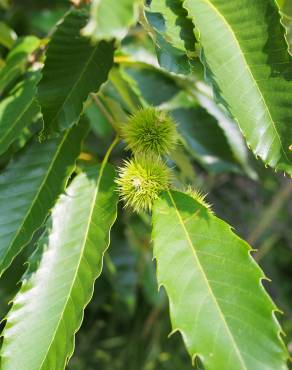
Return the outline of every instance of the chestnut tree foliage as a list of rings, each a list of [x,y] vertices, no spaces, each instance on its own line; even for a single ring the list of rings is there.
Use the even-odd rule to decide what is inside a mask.
[[[292,61],[279,4],[274,0],[151,0],[94,0],[90,1],[72,1],[64,15],[43,39],[31,35],[18,38],[6,24],[0,24],[0,42],[7,51],[0,67],[0,145],[1,163],[0,186],[0,275],[3,281],[21,254],[26,266],[3,322],[1,350],[1,370],[64,370],[74,351],[76,334],[82,323],[85,308],[92,298],[95,281],[102,272],[103,260],[111,246],[111,230],[117,219],[127,214],[126,221],[131,229],[131,213],[151,226],[152,253],[155,261],[158,287],[164,287],[168,298],[172,332],[179,332],[193,364],[207,370],[287,370],[288,352],[283,341],[283,333],[276,316],[278,309],[263,287],[264,274],[254,259],[252,246],[238,236],[229,224],[217,217],[201,189],[205,184],[197,182],[194,165],[212,174],[227,172],[257,180],[256,159],[265,164],[265,171],[276,171],[289,178],[292,174]]]

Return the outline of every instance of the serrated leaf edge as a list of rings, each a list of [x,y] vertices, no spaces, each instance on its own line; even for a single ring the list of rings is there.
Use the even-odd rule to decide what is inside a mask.
[[[259,93],[261,97],[273,127],[275,133],[279,140],[281,146],[281,150],[287,160],[287,162],[292,164],[287,155],[284,149],[282,141],[276,127],[268,106],[267,105],[263,95],[258,85],[248,64],[245,59],[243,53],[241,52],[244,60],[247,67],[246,67],[253,81],[255,81],[254,85]],[[257,159],[259,156],[263,161],[266,167],[273,168],[276,173],[278,169],[285,174],[292,178],[292,167],[291,169],[291,173],[287,172],[284,170],[275,166],[270,165],[270,162],[267,162],[258,152],[257,148],[252,146],[248,140],[245,134],[242,130],[240,125],[238,119],[232,115],[233,118],[236,122],[239,128],[247,143],[249,150],[250,148],[255,155]],[[232,29],[224,17],[217,9],[209,0],[205,0],[209,5],[218,15],[223,21],[226,25],[239,48],[240,52],[241,50],[241,46]],[[280,23],[284,30],[284,37],[287,48],[287,51],[290,55],[287,37],[287,30],[283,22],[283,18],[276,0],[273,0],[277,8],[280,19]],[[214,88],[212,79],[208,78],[206,74],[208,68],[206,62],[202,57],[202,50],[200,53],[200,59],[204,67],[205,71],[205,76],[207,80],[212,86],[214,92]],[[190,13],[186,4],[190,0],[183,0],[183,8],[187,11],[190,18],[193,18]],[[195,28],[197,32],[196,37],[200,43],[200,31],[195,24]],[[229,109],[225,102],[226,109]],[[222,102],[223,99],[219,100]]]
[[[273,307],[271,315],[273,322],[277,329],[277,334],[279,341],[286,353],[286,360],[288,360],[288,354],[282,336],[286,336],[282,329],[276,317],[276,312],[283,314],[283,313],[275,304],[264,288],[262,281],[266,280],[270,282],[272,281],[267,277],[265,275],[251,255],[252,252],[256,251],[256,249],[252,249],[249,244],[245,242],[247,248],[250,261],[257,269],[261,271],[262,276],[259,280],[259,284],[262,291]],[[203,268],[201,268],[205,280],[206,280],[208,288],[221,316],[233,343],[236,344],[228,326],[226,322],[211,288],[209,285],[208,280],[204,272]],[[181,225],[187,237],[188,243],[192,246],[193,244],[185,227],[182,219],[170,191],[168,189],[167,193],[174,207],[178,217],[180,225]],[[187,337],[182,328],[176,327],[171,330],[168,336],[169,337],[178,332],[180,333],[187,348]],[[200,353],[190,353],[188,349],[191,359],[193,367],[197,357],[200,358]],[[173,304],[171,298],[167,295],[169,302],[169,310],[170,314],[171,322],[173,322],[173,316],[171,310]],[[239,357],[240,361],[243,365],[243,370],[249,370],[246,366],[239,352]],[[158,284],[158,292],[162,286],[165,290],[165,284],[162,282]],[[192,248],[191,247],[193,255],[194,254],[199,266],[201,267],[201,264]],[[228,225],[232,234],[233,230],[232,226]],[[159,281],[157,275],[158,271],[156,268],[156,273],[157,281]],[[238,353],[238,349],[236,345],[235,347],[236,353]],[[156,257],[153,255],[153,260],[157,261]],[[287,368],[286,366],[281,370],[286,370]],[[152,235],[151,239],[153,242],[154,238]],[[213,213],[212,216],[217,218]],[[234,235],[238,238],[236,234]]]

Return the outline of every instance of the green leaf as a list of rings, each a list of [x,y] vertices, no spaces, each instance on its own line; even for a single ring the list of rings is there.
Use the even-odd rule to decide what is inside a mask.
[[[68,13],[53,35],[48,47],[45,64],[43,71],[43,76],[40,82],[38,90],[38,97],[43,115],[44,121],[44,134],[49,135],[63,130],[78,122],[83,109],[83,104],[87,98],[89,93],[98,91],[102,83],[107,80],[108,73],[113,63],[113,58],[114,46],[113,42],[108,42],[102,41],[93,45],[89,39],[80,35],[80,31],[86,23],[88,17],[85,10],[74,10]]]
[[[168,295],[173,332],[179,331],[193,360],[197,356],[201,359],[206,370],[230,369],[249,370],[286,369],[287,354],[280,336],[280,327],[275,318],[276,307],[264,290],[261,281],[265,276],[250,255],[251,250],[248,244],[234,234],[229,225],[212,214],[199,202],[187,195],[173,190],[163,194],[154,206],[153,223],[154,256],[157,262],[157,273],[159,285],[164,286]]]
[[[129,28],[137,22],[138,18],[138,11],[139,5],[143,2],[140,0],[93,0],[92,2],[90,14],[91,14],[89,21],[82,33],[87,36],[91,36],[94,40],[105,39],[110,39],[115,38],[119,40],[123,39],[126,35]]]
[[[231,151],[238,162],[250,177],[255,180],[257,179],[257,174],[253,169],[250,163],[249,159],[249,152],[245,141],[236,122],[231,118],[227,110],[221,105],[217,105],[213,98],[209,88],[205,84],[200,81],[196,85],[197,89],[193,91],[193,93],[201,106],[205,108],[207,112],[211,115],[216,119],[219,126],[223,131],[230,146]]]
[[[1,44],[7,48],[10,49],[13,45],[17,37],[16,33],[5,23],[4,22],[0,22],[0,44]]]
[[[3,90],[7,88],[11,84],[24,72],[26,68],[28,63],[28,59],[31,53],[32,53],[39,47],[40,41],[39,39],[33,36],[28,36],[17,40],[14,46],[9,53],[7,57],[5,66],[0,70],[0,94],[2,94]]]
[[[21,82],[11,91],[9,96],[0,103],[0,154],[6,151],[10,144],[21,135],[22,130],[29,125],[39,112],[40,110],[35,98],[36,92],[36,86],[40,78],[40,72],[33,72],[28,74],[25,80]]]
[[[145,13],[148,22],[152,27],[153,38],[157,45],[157,54],[160,66],[171,72],[178,73],[182,73],[186,74],[191,72],[192,59],[195,55],[195,46],[196,40],[194,34],[194,26],[191,20],[187,17],[187,13],[182,4],[182,0],[162,0],[160,1],[153,1]]]
[[[24,152],[20,153],[19,157],[10,163],[4,172],[0,176],[0,253],[0,276],[11,263],[14,258],[31,239],[35,231],[42,225],[60,193],[62,192],[68,179],[72,172],[76,159],[80,153],[82,140],[87,132],[87,126],[81,124],[64,133],[58,140],[50,140],[44,143],[34,143],[26,148]]]
[[[200,42],[202,46],[202,60],[205,65],[208,77],[224,103],[237,121],[248,143],[256,155],[261,157],[266,164],[276,169],[284,171],[292,176],[292,126],[290,122],[292,118],[292,107],[291,103],[292,89],[292,63],[284,33],[284,28],[281,24],[278,8],[274,0],[238,0],[227,3],[221,0],[184,0],[184,6],[188,11],[200,33]],[[239,9],[244,9],[239,17]]]
[[[41,241],[35,257],[31,262],[28,273],[25,277],[20,291],[15,298],[12,310],[8,313],[7,322],[4,332],[4,340],[1,353],[2,358],[1,369],[6,370],[56,370],[63,369],[74,348],[74,336],[82,322],[84,308],[92,297],[94,281],[101,273],[103,256],[109,244],[109,231],[116,218],[117,195],[114,182],[115,170],[110,166],[92,166],[76,177],[66,191],[67,195],[62,195],[52,212],[50,229]]]
[[[100,111],[98,107],[94,103],[90,102],[92,103],[86,108],[85,113],[87,118],[90,123],[91,130],[98,136],[102,138],[103,139],[107,139],[112,136],[113,132],[113,128],[112,127],[108,121]]]
[[[183,140],[184,145],[190,154],[203,166],[208,170],[217,173],[227,171],[239,172],[239,169],[224,133],[217,123],[215,119],[211,116],[202,108],[193,106],[192,108],[182,108],[173,110],[171,113],[177,123],[178,123],[177,128]]]
[[[179,88],[173,80],[168,75],[163,73],[162,71],[151,68],[139,67],[141,66],[137,63],[129,68],[125,66],[124,71],[125,76],[128,76],[128,82],[131,82],[133,89],[141,94],[148,104],[153,105],[159,105],[171,99],[180,91]],[[155,94],[153,93],[155,90]]]
[[[109,78],[112,83],[125,103],[126,106],[128,110],[132,113],[133,113],[142,105],[138,95],[136,94],[129,81],[127,81],[127,76],[124,76],[122,70],[117,68],[112,68],[112,69],[109,75]]]

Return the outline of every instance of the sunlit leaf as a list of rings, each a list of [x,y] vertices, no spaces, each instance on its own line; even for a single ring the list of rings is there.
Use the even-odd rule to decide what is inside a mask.
[[[219,98],[226,106],[237,121],[248,143],[256,155],[261,157],[266,164],[275,168],[286,172],[292,175],[292,127],[291,123],[292,115],[291,95],[292,91],[292,61],[284,35],[284,27],[280,24],[279,9],[274,1],[261,0],[257,1],[249,0],[240,0],[227,2],[219,0],[185,0],[184,5],[199,31],[202,48],[202,60],[205,65],[208,79],[212,82],[216,93]]]
[[[250,255],[250,246],[233,233],[230,226],[215,216],[192,197],[179,192],[170,191],[163,194],[154,207],[153,232],[154,254],[157,264],[157,274],[159,285],[164,286],[168,295],[173,332],[179,331],[192,358],[199,356],[206,370],[230,369],[247,370],[286,369],[287,353],[280,337],[280,327],[273,314],[277,309],[264,290],[261,280],[265,277]]]
[[[47,226],[48,230],[39,243],[36,253],[31,260],[28,272],[24,277],[21,289],[15,298],[12,310],[8,313],[6,326],[3,334],[4,340],[1,352],[2,361],[1,370],[19,369],[40,370],[59,370],[63,369],[74,348],[74,335],[81,325],[84,308],[92,297],[94,280],[101,274],[103,256],[109,244],[109,231],[116,218],[116,211],[117,195],[114,182],[115,170],[109,166],[92,166],[76,177],[66,191],[66,195],[62,195],[52,212],[51,219]]]
[[[138,10],[139,6],[143,2],[140,0],[93,0],[92,2],[90,14],[91,14],[90,19],[83,31],[83,35],[90,36],[95,40],[104,39],[110,39],[115,38],[120,40],[126,36],[129,28],[137,22],[138,18]]]

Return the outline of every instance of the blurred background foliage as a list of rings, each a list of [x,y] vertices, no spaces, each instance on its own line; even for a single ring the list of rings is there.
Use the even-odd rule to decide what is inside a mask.
[[[171,45],[164,34],[165,27],[157,9],[147,11],[145,19],[151,38],[140,25],[133,28],[118,50],[109,82],[103,86],[101,93],[88,99],[85,112],[92,129],[79,162],[80,167],[86,162],[100,160],[114,134],[111,124],[122,120],[139,106],[153,105],[169,110],[177,122],[182,144],[172,156],[177,175],[177,187],[192,184],[208,194],[208,199],[217,215],[231,224],[239,235],[248,241],[257,251],[253,254],[272,282],[264,284],[284,314],[279,317],[286,333],[285,341],[292,352],[292,190],[291,181],[282,175],[264,167],[245,146],[240,133],[227,113],[216,105],[209,88],[203,80],[204,73],[195,50],[190,47],[187,57],[180,50],[179,45]],[[178,333],[168,338],[170,327],[167,299],[162,288],[158,293],[155,274],[155,266],[152,260],[150,218],[146,214],[138,216],[120,209],[118,221],[115,225],[111,237],[111,246],[105,258],[103,273],[96,283],[94,297],[84,313],[86,318],[77,336],[75,353],[68,366],[69,370],[187,370],[193,368]],[[24,36],[33,35],[42,39],[44,46],[56,23],[68,9],[68,0],[0,0],[0,76],[9,52],[13,50]],[[9,308],[9,303],[19,286],[19,280],[25,269],[22,262],[34,247],[33,240],[0,280],[0,312],[2,318]],[[8,161],[11,153],[17,151],[39,127],[40,123],[37,119],[10,150],[0,157],[0,164],[3,168]],[[278,0],[288,33],[287,38],[292,47],[292,0]],[[112,160],[119,165],[123,154],[121,144],[115,151]],[[151,36],[158,46],[154,47]],[[0,93],[5,96],[5,90]]]

